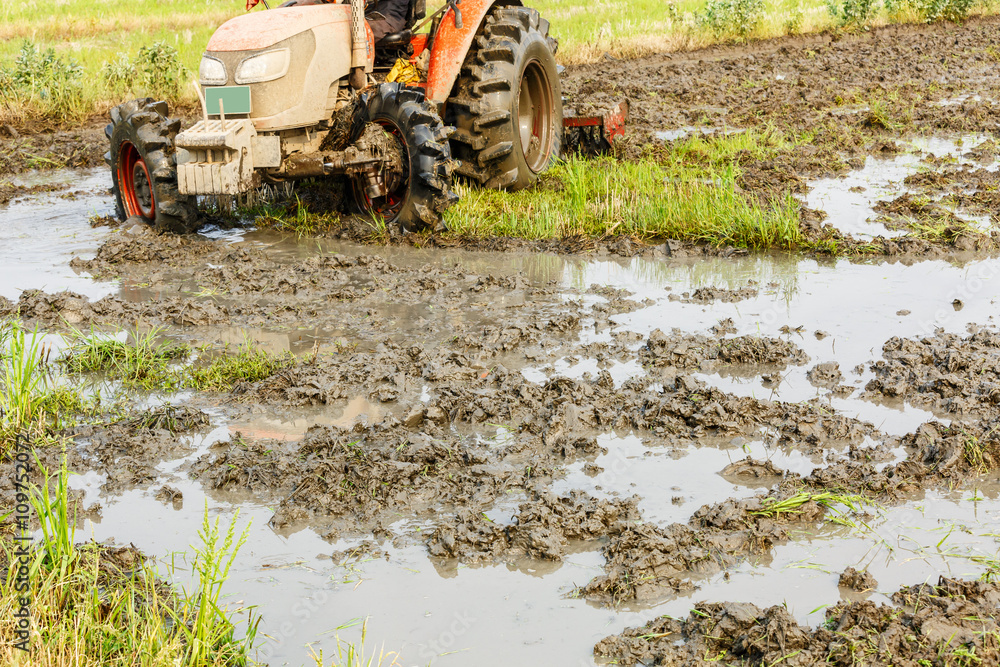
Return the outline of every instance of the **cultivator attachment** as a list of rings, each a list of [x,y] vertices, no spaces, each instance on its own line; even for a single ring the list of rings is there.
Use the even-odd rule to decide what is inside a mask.
[[[566,108],[563,122],[564,128],[564,151],[580,153],[586,155],[599,155],[610,151],[614,143],[624,135],[624,124],[627,119],[629,107],[627,100],[623,100],[602,114],[592,115],[576,115]]]

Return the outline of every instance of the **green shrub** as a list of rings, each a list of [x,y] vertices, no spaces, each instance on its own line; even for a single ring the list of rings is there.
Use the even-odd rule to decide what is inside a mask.
[[[836,21],[839,26],[857,28],[868,25],[878,11],[878,0],[841,0],[838,4],[838,0],[827,0],[827,7],[830,14]]]
[[[976,0],[910,0],[910,4],[917,12],[921,19],[927,22],[932,22],[944,19],[954,21],[961,21],[968,17],[969,13],[974,6]]]
[[[186,70],[181,64],[178,52],[174,47],[161,41],[148,46],[141,47],[133,60],[122,54],[102,66],[102,75],[106,84],[112,90],[162,98],[176,97],[179,92]]]
[[[718,36],[731,35],[746,39],[758,26],[762,18],[764,6],[763,0],[709,0],[704,10],[697,17],[698,23]]]
[[[71,59],[64,60],[56,55],[53,48],[42,50],[29,41],[24,41],[12,67],[0,68],[0,100],[5,106],[26,105],[45,108],[46,115],[61,119],[79,116],[84,103],[83,90],[82,67]]]

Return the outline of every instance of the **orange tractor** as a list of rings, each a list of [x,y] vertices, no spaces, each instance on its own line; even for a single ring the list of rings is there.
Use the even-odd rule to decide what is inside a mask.
[[[452,0],[427,18],[423,0],[410,0],[405,30],[387,35],[376,45],[361,0],[307,3],[254,12],[227,21],[212,35],[200,64],[198,89],[203,118],[182,132],[179,120],[169,119],[167,105],[147,98],[115,106],[106,129],[118,216],[140,216],[165,231],[190,232],[198,226],[197,196],[240,195],[264,184],[328,176],[344,177],[357,210],[411,230],[442,226],[442,213],[459,199],[452,189],[453,173],[490,188],[520,189],[530,185],[560,156],[564,135],[563,107],[553,39],[547,21],[515,0]],[[620,133],[625,108],[620,107],[601,117],[567,119],[566,124],[594,147],[605,146]]]

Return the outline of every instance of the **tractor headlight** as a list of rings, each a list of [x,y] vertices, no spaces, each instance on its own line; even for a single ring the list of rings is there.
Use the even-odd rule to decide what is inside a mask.
[[[287,73],[289,65],[289,49],[277,49],[247,58],[241,62],[237,70],[235,78],[236,82],[240,84],[259,83],[278,79]]]
[[[199,79],[201,84],[206,85],[223,85],[227,83],[227,75],[225,66],[220,60],[204,54],[199,67]]]

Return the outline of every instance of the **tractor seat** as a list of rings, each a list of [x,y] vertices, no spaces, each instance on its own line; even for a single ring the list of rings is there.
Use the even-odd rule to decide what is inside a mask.
[[[377,46],[382,47],[403,47],[409,45],[412,38],[412,34],[410,29],[406,29],[395,33],[387,34],[381,41],[377,43]]]

